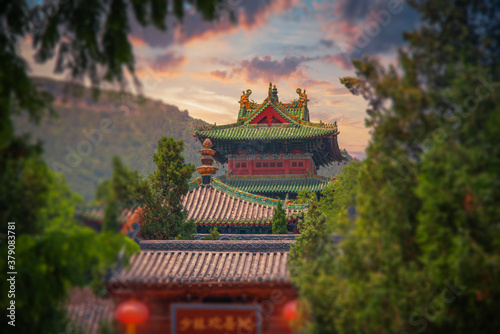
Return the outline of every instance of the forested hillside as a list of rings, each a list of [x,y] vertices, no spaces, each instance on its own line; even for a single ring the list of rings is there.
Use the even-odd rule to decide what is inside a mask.
[[[43,141],[44,152],[47,162],[54,170],[64,172],[68,183],[73,190],[82,195],[87,200],[93,199],[97,184],[102,180],[111,177],[111,161],[113,155],[119,155],[127,166],[144,174],[151,172],[155,168],[151,158],[159,139],[164,135],[183,140],[186,144],[183,153],[187,161],[199,166],[200,158],[198,151],[201,147],[192,135],[195,124],[207,124],[201,120],[190,117],[187,111],[180,111],[177,107],[147,98],[102,91],[97,102],[93,101],[90,89],[80,88],[77,97],[64,92],[67,87],[64,83],[46,79],[37,78],[37,83],[49,90],[55,96],[54,107],[58,115],[56,119],[46,120],[38,127],[32,126],[24,119],[16,119],[16,132],[21,133],[30,132],[32,137]]]
[[[44,155],[49,165],[56,171],[64,173],[71,189],[84,196],[85,200],[93,200],[97,183],[110,177],[112,169],[111,165],[112,155],[119,155],[127,166],[146,175],[155,168],[151,158],[158,141],[162,135],[176,139],[181,139],[186,143],[183,153],[188,163],[200,165],[199,150],[201,146],[192,135],[195,124],[208,124],[201,120],[190,117],[187,111],[180,111],[177,107],[147,98],[107,91],[101,91],[98,100],[93,99],[91,90],[80,86],[73,87],[65,83],[43,78],[36,78],[35,81],[55,97],[54,108],[59,117],[44,121],[37,127],[29,124],[26,119],[16,119],[16,132],[21,133],[30,132],[33,139],[43,140]],[[319,171],[320,175],[329,176],[339,174],[346,162],[332,165]]]

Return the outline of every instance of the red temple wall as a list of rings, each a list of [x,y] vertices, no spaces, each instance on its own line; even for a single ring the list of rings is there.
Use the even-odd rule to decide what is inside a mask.
[[[174,303],[191,303],[195,304],[204,303],[199,299],[206,296],[217,297],[221,296],[234,300],[225,302],[227,303],[255,305],[260,305],[261,309],[261,334],[293,334],[292,330],[284,316],[284,308],[287,302],[297,299],[297,296],[295,288],[288,284],[281,286],[268,287],[264,286],[252,287],[236,287],[228,288],[224,287],[180,288],[172,288],[174,287],[159,289],[135,290],[129,288],[113,294],[113,298],[117,304],[129,300],[134,297],[140,300],[146,304],[150,312],[149,317],[146,322],[137,326],[137,334],[167,334],[172,333],[171,305]],[[238,300],[242,296],[246,296],[248,300],[244,301]],[[125,326],[120,325],[120,329],[125,333]],[[190,296],[189,300],[185,296]],[[196,330],[191,333],[195,334]]]
[[[306,158],[304,159],[287,159],[265,160],[230,160],[228,163],[228,170],[230,170],[232,175],[275,175],[304,174],[312,170],[314,174],[316,171],[310,158]]]

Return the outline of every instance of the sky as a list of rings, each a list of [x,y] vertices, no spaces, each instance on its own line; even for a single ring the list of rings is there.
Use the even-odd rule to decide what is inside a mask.
[[[309,100],[308,106],[312,122],[337,122],[340,133],[338,137],[339,146],[361,160],[370,137],[364,122],[367,104],[362,97],[352,95],[338,80],[342,77],[355,75],[351,59],[365,56],[376,57],[382,64],[387,65],[395,62],[398,47],[404,47],[403,32],[412,30],[418,23],[418,15],[402,0],[339,0],[335,1],[261,0],[226,0],[218,7],[219,21],[205,22],[192,8],[188,8],[181,25],[167,18],[167,31],[163,32],[150,27],[144,28],[132,20],[129,37],[136,61],[136,73],[142,83],[144,95],[177,106],[182,110],[187,110],[191,116],[211,123],[224,124],[236,122],[239,106],[239,99],[243,90],[252,89],[250,99],[260,104],[266,97],[269,81],[277,86],[280,101],[287,103],[298,98],[296,88],[306,89]],[[21,47],[34,75],[62,78],[53,74],[53,63],[37,64],[33,61],[30,43],[26,41]],[[237,23],[231,23],[228,12],[232,10],[236,13]]]

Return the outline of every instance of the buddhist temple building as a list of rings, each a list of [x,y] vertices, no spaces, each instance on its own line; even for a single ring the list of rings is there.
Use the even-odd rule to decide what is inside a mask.
[[[297,299],[296,288],[290,283],[287,263],[290,244],[295,240],[294,235],[286,236],[257,236],[245,235],[236,240],[205,241],[201,240],[144,241],[140,243],[142,251],[131,259],[130,267],[114,274],[108,283],[108,291],[117,304],[124,303],[132,299],[141,300],[149,309],[149,320],[137,328],[140,333],[293,333],[283,313],[287,304]]]
[[[194,135],[202,143],[209,139],[214,151],[213,157],[219,164],[227,164],[227,174],[215,181],[229,188],[272,198],[293,199],[301,189],[305,188],[310,191],[320,192],[330,180],[317,175],[317,170],[332,163],[341,162],[347,159],[347,153],[339,148],[337,138],[339,133],[337,123],[311,123],[307,104],[308,98],[305,90],[297,89],[298,99],[286,104],[279,101],[277,88],[270,83],[267,97],[260,105],[248,99],[252,92],[249,88],[241,97],[239,114],[235,123],[224,125],[212,125],[197,127]]]
[[[251,89],[244,91],[240,99],[240,109],[235,123],[219,126],[215,124],[196,128],[193,135],[201,142],[201,164],[197,169],[199,176],[189,182],[189,191],[182,197],[182,204],[188,212],[188,217],[196,222],[198,233],[193,240],[142,240],[140,234],[141,208],[123,208],[119,217],[122,231],[139,243],[141,251],[132,257],[128,268],[119,267],[112,271],[106,283],[107,297],[97,309],[84,299],[75,298],[67,308],[75,323],[88,329],[88,333],[97,333],[97,321],[107,321],[120,332],[190,334],[234,333],[263,334],[292,333],[291,319],[296,316],[297,292],[290,280],[287,264],[291,245],[298,236],[298,222],[307,210],[307,205],[296,201],[297,194],[303,189],[319,194],[333,179],[317,176],[319,167],[346,160],[348,154],[339,148],[337,141],[339,133],[337,124],[315,123],[310,122],[306,90],[297,89],[298,99],[287,104],[280,102],[276,87],[270,83],[267,97],[260,105],[250,100]],[[100,206],[76,210],[74,217],[97,229],[104,218],[104,210]],[[272,218],[278,202],[283,202],[287,223],[288,234],[272,234]],[[219,240],[202,240],[215,226],[221,234]],[[214,162],[227,166],[225,175],[217,176],[218,169]]]
[[[215,226],[221,233],[252,234],[264,234],[272,232],[272,216],[278,201],[283,201],[287,217],[289,231],[297,233],[298,220],[302,218],[306,205],[293,201],[302,189],[319,194],[332,179],[316,175],[320,167],[347,160],[347,152],[340,149],[337,140],[339,132],[337,123],[311,123],[306,90],[296,89],[299,98],[289,103],[283,103],[279,100],[277,88],[270,83],[267,96],[261,104],[250,101],[251,89],[244,91],[239,102],[240,106],[236,122],[225,125],[211,125],[196,127],[193,136],[197,138],[202,145],[200,152],[202,164],[197,169],[200,176],[191,181],[189,191],[183,198],[183,205],[189,213],[189,218],[196,221],[198,233],[206,233]],[[103,208],[83,208],[76,212],[76,217],[91,226],[98,227],[104,216]],[[131,230],[131,223],[139,221],[131,208],[125,208],[120,217],[124,232]],[[227,166],[227,172],[221,176],[214,176],[219,168],[214,166],[214,162]]]

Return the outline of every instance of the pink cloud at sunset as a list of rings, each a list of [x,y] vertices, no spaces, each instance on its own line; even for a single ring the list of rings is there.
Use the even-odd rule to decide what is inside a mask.
[[[146,45],[146,42],[143,40],[135,36],[131,35],[129,35],[128,38],[133,47],[141,47]]]
[[[259,103],[267,96],[267,88],[270,81],[277,86],[281,101],[288,102],[297,98],[296,88],[307,89],[311,117],[314,121],[337,122],[343,134],[338,138],[342,146],[360,153],[369,140],[369,134],[364,125],[366,102],[362,97],[352,95],[339,81],[341,77],[354,75],[351,59],[365,56],[378,57],[386,64],[393,62],[396,48],[404,45],[402,31],[411,29],[419,21],[415,13],[404,3],[399,5],[401,10],[393,15],[389,9],[398,5],[397,0],[340,0],[336,1],[260,0],[229,0],[222,6],[220,20],[213,22],[204,21],[201,16],[188,8],[180,25],[170,18],[166,21],[167,31],[161,31],[150,27],[144,28],[132,21],[128,38],[133,48],[136,61],[136,75],[144,84],[144,94],[188,111],[191,116],[222,125],[236,121],[239,106],[238,100],[242,90],[252,89],[252,99]],[[40,65],[30,62],[34,75],[49,75],[53,64]],[[237,23],[233,24],[224,14],[224,9],[233,10],[237,17]],[[391,13],[387,25],[382,21],[385,11]],[[358,36],[368,35],[369,39],[362,45]],[[29,43],[25,42],[23,46],[29,54]],[[379,22],[379,30],[372,23]]]

